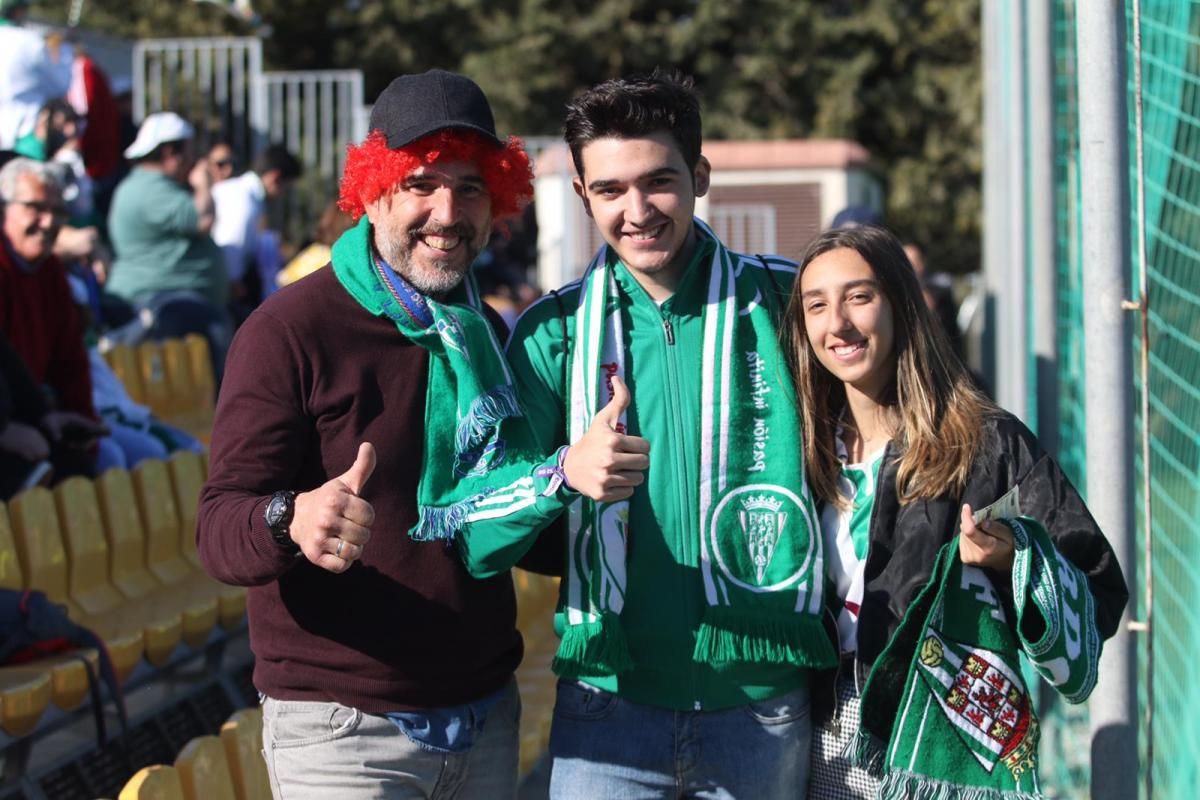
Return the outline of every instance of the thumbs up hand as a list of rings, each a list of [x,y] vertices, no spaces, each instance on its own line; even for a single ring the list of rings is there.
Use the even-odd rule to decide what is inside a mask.
[[[648,467],[649,442],[642,438],[617,432],[621,414],[629,406],[630,394],[622,379],[612,376],[613,399],[596,414],[588,431],[568,449],[563,466],[567,481],[571,487],[594,500],[609,502],[626,499],[632,495],[635,487],[644,482],[644,472]]]
[[[296,495],[293,519],[288,532],[310,562],[332,572],[341,573],[360,557],[370,537],[370,528],[374,520],[373,507],[359,495],[376,467],[376,451],[371,443],[365,442],[360,445],[355,462],[345,473],[330,480],[315,490]]]

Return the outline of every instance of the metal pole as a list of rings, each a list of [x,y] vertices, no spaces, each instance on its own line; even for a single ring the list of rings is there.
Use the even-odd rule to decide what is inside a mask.
[[[1026,324],[1025,173],[1025,125],[1022,50],[1022,0],[985,0],[983,7],[984,122],[984,271],[987,290],[985,358],[990,356],[991,371],[984,369],[999,404],[1021,418],[1027,418],[1027,371],[1029,352]]]
[[[1124,0],[1091,0],[1076,5],[1084,282],[1083,305],[1087,391],[1085,401],[1087,477],[1091,510],[1111,543],[1128,578],[1134,576],[1135,554],[1133,511],[1133,382],[1130,322],[1121,304],[1128,296],[1130,257],[1129,171]],[[1136,706],[1136,646],[1126,625],[1131,615],[1128,609],[1115,636],[1104,645],[1098,684],[1090,701],[1091,729],[1092,798],[1126,799],[1138,797]]]
[[[980,369],[995,395],[1000,379],[998,344],[1002,340],[997,334],[995,309],[1002,285],[1002,258],[1006,210],[1004,203],[1003,166],[1005,162],[1004,137],[992,133],[1000,130],[1004,118],[1001,85],[1002,69],[999,60],[999,42],[998,8],[1001,0],[984,0],[981,9],[983,84],[983,150],[984,154],[983,185],[983,265],[985,297]]]
[[[999,267],[1005,287],[998,313],[998,341],[1003,343],[999,358],[1002,379],[996,388],[996,396],[1002,406],[1025,421],[1030,419],[1028,380],[1032,352],[1029,341],[1028,314],[1028,293],[1029,283],[1026,214],[1029,191],[1026,176],[1027,146],[1027,118],[1025,101],[1024,18],[1023,0],[1007,0],[1001,18],[1002,41],[1004,109],[1005,117],[1001,135],[1006,139],[1005,185],[1007,214],[1004,244],[1000,245],[1003,259]]]
[[[1057,454],[1059,433],[1057,339],[1057,273],[1055,196],[1054,85],[1053,24],[1051,4],[1041,0],[1026,2],[1028,112],[1029,116],[1029,226],[1032,281],[1032,351],[1035,357],[1036,415],[1038,438],[1048,452]]]

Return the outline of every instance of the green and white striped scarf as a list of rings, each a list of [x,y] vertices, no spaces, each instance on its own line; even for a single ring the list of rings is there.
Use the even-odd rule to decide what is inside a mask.
[[[1011,581],[1018,619],[1009,621],[989,579],[981,569],[960,563],[957,537],[940,550],[931,580],[914,601],[891,642],[878,659],[863,691],[860,728],[849,752],[852,761],[884,777],[879,797],[888,800],[1031,800],[1042,797],[1038,777],[1038,722],[1019,666],[1020,651],[1029,656],[1037,672],[1054,686],[1069,703],[1083,702],[1095,686],[1101,642],[1095,623],[1094,604],[1084,573],[1057,552],[1043,528],[1031,519],[1004,519],[1014,532],[1015,556]],[[1029,614],[1037,614],[1043,632],[1035,642],[1025,638]]]
[[[823,576],[822,540],[803,467],[799,422],[794,394],[779,345],[776,325],[751,276],[742,274],[740,258],[725,249],[703,222],[695,220],[700,233],[715,242],[703,316],[699,510],[700,566],[708,606],[698,633],[693,658],[702,663],[771,662],[818,668],[834,664],[837,658],[821,623]],[[597,503],[581,497],[569,506],[569,541],[564,634],[553,666],[557,674],[576,677],[626,672],[634,666],[619,622],[626,591],[626,548],[629,520],[629,502]],[[615,255],[603,246],[582,277],[571,358],[570,441],[575,442],[587,431],[596,413],[611,399],[610,376],[625,376],[625,363]],[[641,402],[668,402],[663,398],[643,398]]]
[[[357,225],[344,233],[332,248],[332,267],[341,285],[371,314],[391,319],[400,333],[430,352],[424,423],[424,449],[417,496],[420,519],[409,533],[414,540],[452,540],[468,521],[517,515],[536,504],[537,492],[532,472],[544,459],[535,446],[536,441],[519,404],[511,371],[491,325],[482,314],[479,294],[471,274],[441,303],[424,296],[373,256],[366,216]]]

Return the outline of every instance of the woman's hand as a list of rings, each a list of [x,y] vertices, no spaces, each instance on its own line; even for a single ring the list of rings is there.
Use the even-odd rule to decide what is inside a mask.
[[[980,527],[974,521],[973,512],[969,504],[964,504],[961,510],[961,522],[959,543],[960,559],[965,564],[992,569],[1003,572],[1011,572],[1014,558],[1014,546],[1013,535],[1007,524],[994,520],[987,521]]]

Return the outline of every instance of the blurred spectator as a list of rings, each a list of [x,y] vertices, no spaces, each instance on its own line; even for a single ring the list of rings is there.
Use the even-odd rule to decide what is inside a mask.
[[[218,141],[211,146],[206,157],[212,179],[214,185],[222,181],[232,178],[236,170],[236,163],[233,149],[229,143],[222,141]]]
[[[138,128],[133,115],[133,86],[132,79],[125,75],[114,76],[112,83],[112,91],[117,110],[119,125],[119,152],[123,154],[126,149],[133,144],[136,138]]]
[[[13,148],[19,155],[39,161],[48,161],[70,142],[77,141],[80,134],[81,120],[80,116],[65,98],[54,98],[46,102],[38,111],[34,126],[14,143]]]
[[[97,218],[102,223],[106,218],[111,196],[117,182],[122,175],[121,121],[118,106],[105,71],[76,43],[71,85],[66,98],[75,110],[85,121],[82,131],[79,148],[87,174],[95,184],[94,196]]]
[[[0,0],[0,126],[0,149],[11,149],[17,140],[33,129],[38,112],[47,100],[66,95],[71,81],[72,49],[62,42],[61,34],[44,35],[22,27],[30,4],[29,0]]]
[[[19,491],[48,482],[54,472],[50,461],[51,447],[40,427],[47,410],[42,394],[20,358],[0,335],[0,501],[6,501]]]
[[[0,202],[3,206],[3,227],[0,254],[0,331],[23,362],[35,382],[48,392],[47,408],[54,412],[42,424],[52,448],[51,458],[58,476],[93,473],[92,444],[108,430],[96,422],[81,315],[73,299],[62,264],[53,254],[54,243],[66,214],[56,171],[50,165],[19,157],[0,168]]]
[[[931,272],[927,270],[922,249],[916,243],[907,243],[903,248],[921,285],[926,305],[932,311],[944,330],[955,352],[961,358],[965,355],[963,336],[957,324],[957,306],[953,294],[953,283],[950,275],[943,272]]]
[[[194,128],[173,112],[157,112],[146,117],[133,144],[124,153],[135,165],[129,176],[116,188],[109,217],[109,231],[116,257],[106,290],[136,306],[146,305],[160,293],[178,291],[191,292],[217,308],[223,308],[228,298],[228,279],[221,254],[209,234],[214,220],[210,173],[204,160],[191,165],[190,146]]]
[[[354,224],[352,218],[338,208],[337,201],[332,201],[326,206],[317,224],[313,242],[292,258],[276,277],[276,282],[279,287],[288,285],[325,266],[330,263],[332,244]]]
[[[63,164],[67,171],[64,175],[63,192],[72,225],[76,227],[83,227],[94,224],[93,182],[86,169],[82,151],[82,135],[86,122],[66,99],[57,98],[47,102],[39,112],[34,129],[20,138],[13,147],[18,154],[39,161],[51,161]]]
[[[883,218],[880,212],[867,206],[853,205],[843,209],[836,214],[831,223],[830,228],[834,229],[859,226],[883,226]]]
[[[274,286],[274,279],[279,270],[278,237],[269,237],[261,244],[274,246],[274,253],[268,246],[263,256],[274,268],[260,271],[264,259],[260,258],[260,234],[266,201],[280,197],[301,173],[300,162],[282,145],[272,145],[258,155],[252,169],[239,176],[221,181],[212,187],[215,218],[211,237],[221,249],[230,283],[231,300],[242,307],[247,314],[262,300],[264,286]]]

